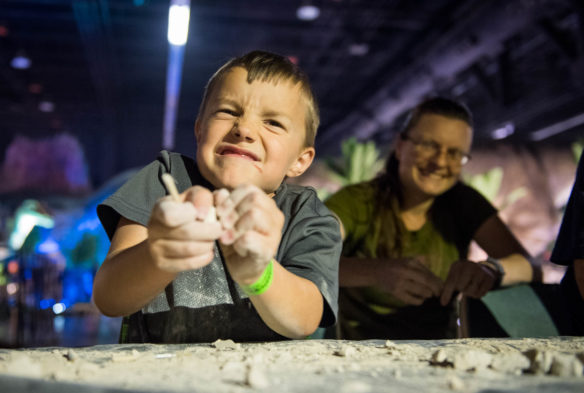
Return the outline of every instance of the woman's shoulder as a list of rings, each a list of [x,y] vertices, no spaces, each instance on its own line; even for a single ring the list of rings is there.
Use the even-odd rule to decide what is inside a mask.
[[[374,179],[368,181],[347,185],[342,187],[332,195],[329,199],[343,198],[356,199],[369,199],[375,196],[377,189],[377,181]]]

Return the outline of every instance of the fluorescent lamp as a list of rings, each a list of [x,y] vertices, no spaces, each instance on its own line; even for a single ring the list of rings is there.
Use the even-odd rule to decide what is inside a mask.
[[[310,21],[314,20],[318,18],[320,14],[320,9],[316,6],[310,4],[306,4],[301,6],[297,9],[297,10],[296,14],[298,19],[306,21]]]
[[[55,104],[53,102],[49,101],[41,101],[38,106],[38,109],[42,112],[49,113],[53,112],[55,108]]]
[[[498,140],[503,139],[515,133],[515,128],[513,123],[507,123],[501,127],[491,132],[491,137],[494,139]]]
[[[30,68],[32,63],[29,57],[28,57],[23,53],[22,52],[18,54],[10,61],[11,66],[15,69],[22,70]]]
[[[190,13],[190,1],[175,1],[170,5],[169,11],[168,40],[171,45],[182,46],[186,44],[188,36],[188,32]]]
[[[582,113],[573,117],[559,122],[549,126],[533,132],[530,135],[530,139],[534,141],[540,141],[555,135],[584,124],[584,113]]]

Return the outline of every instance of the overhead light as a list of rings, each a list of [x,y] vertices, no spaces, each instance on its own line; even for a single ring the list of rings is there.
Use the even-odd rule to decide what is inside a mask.
[[[31,64],[32,63],[30,59],[25,53],[21,51],[22,52],[18,52],[16,56],[11,60],[11,66],[15,69],[23,70],[26,69],[30,68]]]
[[[362,56],[366,55],[369,51],[369,45],[366,43],[354,43],[349,46],[349,53],[354,56]]]
[[[177,46],[183,46],[186,44],[188,37],[188,33],[190,14],[190,0],[172,0],[169,10],[169,20],[167,37],[170,44]]]
[[[305,21],[310,21],[314,20],[318,18],[320,14],[320,8],[309,3],[300,6],[297,10],[296,14],[298,19]]]
[[[49,101],[41,101],[38,106],[38,109],[42,112],[49,113],[53,112],[55,108],[55,104],[53,102]]]
[[[534,141],[540,141],[552,136],[584,124],[584,113],[575,116],[559,122],[531,133],[529,138]]]
[[[498,140],[503,139],[511,135],[515,132],[515,128],[514,124],[510,122],[495,130],[491,132],[491,137],[494,139]]]

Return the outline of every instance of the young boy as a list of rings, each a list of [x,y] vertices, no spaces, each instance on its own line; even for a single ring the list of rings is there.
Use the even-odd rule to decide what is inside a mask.
[[[205,91],[195,126],[197,146],[196,161],[175,153],[161,152],[160,156],[98,207],[98,215],[111,240],[110,251],[95,277],[94,300],[100,311],[109,316],[124,316],[120,342],[211,342],[217,339],[232,339],[236,341],[265,341],[307,337],[319,327],[335,324],[337,310],[338,270],[341,242],[338,224],[311,189],[283,183],[284,178],[299,176],[309,167],[314,157],[314,140],[319,121],[318,109],[306,75],[284,57],[262,51],[255,51],[228,62],[212,76]],[[173,176],[181,193],[177,199],[167,195],[161,178],[166,172]],[[218,222],[213,222],[215,208]]]

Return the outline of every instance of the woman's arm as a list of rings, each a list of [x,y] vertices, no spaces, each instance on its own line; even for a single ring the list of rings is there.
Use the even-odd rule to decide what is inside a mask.
[[[530,256],[506,225],[497,215],[493,215],[484,222],[478,229],[475,234],[474,239],[477,243],[490,257],[498,259],[503,268],[504,272],[501,284],[503,286],[532,281],[537,272],[530,260]]]
[[[503,275],[487,264],[477,263],[464,259],[458,261],[453,264],[446,279],[441,297],[441,304],[447,305],[456,292],[460,292],[467,296],[474,298],[480,298],[499,284],[504,286],[533,281],[535,270],[530,261],[530,257],[527,252],[499,217],[495,214],[488,218],[478,229],[475,234],[474,239],[478,244],[491,258],[495,258],[502,267]]]

